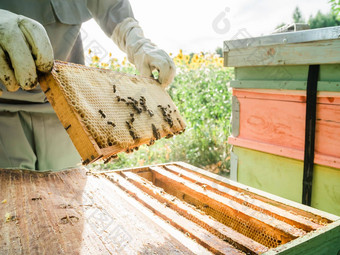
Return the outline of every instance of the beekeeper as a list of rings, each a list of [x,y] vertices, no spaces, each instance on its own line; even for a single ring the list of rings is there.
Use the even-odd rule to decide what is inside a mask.
[[[175,74],[175,67],[171,58],[148,39],[144,37],[142,29],[134,18],[130,4],[128,0],[12,0],[10,1],[0,1],[0,77],[2,93],[0,97],[0,168],[39,170],[43,171],[50,170],[54,171],[74,167],[80,162],[80,157],[67,134],[39,86],[37,79],[38,72],[49,72],[53,66],[53,60],[55,59],[84,64],[84,55],[80,32],[81,24],[89,19],[94,18],[101,28],[127,55],[130,62],[134,64],[142,75],[151,76],[154,69],[159,69],[159,81],[164,87],[171,83]]]

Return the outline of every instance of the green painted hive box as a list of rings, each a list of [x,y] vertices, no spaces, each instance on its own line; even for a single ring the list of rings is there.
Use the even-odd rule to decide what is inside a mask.
[[[242,34],[236,35],[234,39],[224,42],[224,56],[225,66],[235,67],[235,78],[230,85],[233,90],[233,103],[232,134],[227,141],[232,145],[231,168],[231,178],[245,184],[288,199],[301,203],[303,186],[306,104],[306,91],[309,65],[320,65],[319,77],[317,85],[314,167],[312,186],[311,206],[340,216],[340,38],[340,27],[326,28],[278,34],[253,38],[241,38]]]

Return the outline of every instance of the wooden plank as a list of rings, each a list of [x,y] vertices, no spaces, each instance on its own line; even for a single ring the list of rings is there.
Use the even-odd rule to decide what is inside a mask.
[[[303,160],[305,113],[305,96],[300,95],[269,92],[268,93],[245,90],[234,90],[234,95],[237,96],[240,103],[240,125],[239,136],[235,139],[231,137],[229,143],[287,157],[299,159]],[[340,132],[340,105],[331,103],[318,103],[317,108],[316,140],[315,147],[315,163],[340,168],[340,160],[339,156],[340,146],[340,136],[336,135]],[[330,97],[324,97],[324,100],[330,101]]]
[[[239,67],[235,67],[235,80],[241,80],[239,81],[250,80],[261,80],[266,81],[264,80],[287,81],[303,81],[303,82],[307,81],[308,69],[308,65],[293,65],[287,66],[255,66]],[[333,65],[321,65],[321,73],[324,66],[335,66]],[[340,79],[335,80],[331,79],[331,81],[336,81]]]
[[[254,47],[231,50],[227,52],[224,52],[224,65],[232,67],[255,66],[266,66],[289,65],[323,64],[336,64],[340,62],[340,40],[325,40],[321,41],[305,42],[295,44],[283,44],[258,47]]]
[[[159,220],[152,215],[145,215],[143,206],[130,205],[127,194],[118,192],[119,188],[105,178],[86,175],[85,169],[76,169],[54,173],[39,173],[27,171],[0,169],[0,254],[94,254],[120,254],[124,255],[149,253],[182,254],[210,254],[207,250],[174,228],[168,232],[164,230],[166,226],[160,227]],[[5,216],[8,212],[11,215],[6,223]]]
[[[238,67],[235,68],[235,80],[243,81],[248,80],[259,80],[292,81],[307,81],[308,69],[308,63],[307,65],[271,66],[260,66]],[[340,81],[340,64],[339,63],[335,64],[326,64],[320,65],[320,81],[325,82],[336,82]]]
[[[200,185],[204,184],[206,189],[214,192],[218,194],[229,198],[239,203],[247,206],[255,210],[271,215],[275,218],[302,229],[306,231],[310,231],[323,227],[323,225],[317,224],[310,220],[292,213],[274,206],[270,204],[254,198],[220,185],[212,181],[200,177],[196,175],[186,171],[176,166],[170,166],[165,166],[166,169],[181,176],[183,178],[190,181]]]
[[[261,214],[250,208],[231,200],[216,194],[198,185],[193,184],[178,176],[168,172],[158,167],[150,167],[154,174],[156,179],[155,185],[162,187],[167,192],[180,198],[184,198],[186,202],[192,203],[200,207],[200,209],[210,214],[219,221],[233,228],[243,234],[247,236],[251,235],[251,238],[258,242],[270,247],[276,247],[272,244],[268,244],[267,238],[262,238],[261,233],[276,240],[280,243],[284,243],[297,237],[303,235],[304,231],[298,229],[274,218],[269,215]],[[243,229],[244,224],[248,226],[247,230]]]
[[[234,88],[233,91],[233,95],[239,98],[246,98],[266,100],[287,101],[305,103],[306,101],[306,91],[300,90],[291,90],[269,89],[238,89]],[[321,91],[317,93],[317,103],[321,104],[340,105],[340,93],[331,91]]]
[[[334,221],[340,220],[340,217],[333,214],[329,213],[307,206],[301,204],[270,193],[264,191],[250,186],[245,185],[239,182],[233,181],[228,178],[221,176],[215,174],[210,172],[191,165],[184,162],[174,162],[165,164],[163,166],[174,165],[178,166],[187,171],[192,172],[198,175],[211,180],[218,184],[248,195],[264,202],[269,203],[287,211],[289,211],[307,218],[313,220],[315,223],[320,224],[330,223]]]
[[[165,220],[169,221],[170,224],[181,230],[185,233],[187,233],[199,243],[208,249],[216,254],[245,254],[234,247],[227,243],[221,240],[216,238],[209,232],[183,217],[179,215],[174,211],[168,207],[149,196],[130,183],[125,179],[116,173],[105,174],[113,182],[135,199],[151,210],[157,215]]]
[[[79,121],[79,117],[70,106],[66,99],[62,94],[60,89],[54,78],[50,75],[43,75],[39,77],[39,83],[42,89],[45,93],[50,103],[54,108],[57,115],[63,126],[70,136],[73,143],[76,147],[83,160],[93,161],[102,155],[100,149],[95,141],[89,134],[83,124]]]
[[[307,82],[305,81],[287,80],[289,81],[262,80],[232,80],[234,81],[230,81],[230,85],[232,88],[245,89],[270,89],[291,90],[306,90],[307,84]],[[328,91],[330,92],[335,91],[339,92],[340,90],[340,82],[336,81],[319,81],[318,84],[318,91]]]
[[[232,150],[239,156],[238,173],[238,181],[244,184],[276,195],[288,199],[301,203],[302,189],[302,183],[303,165],[302,161],[283,157],[258,151],[248,149],[236,146]],[[340,188],[339,184],[340,178],[340,173],[339,169],[332,168],[324,166],[315,165],[315,177],[313,181],[312,207],[340,216]]]
[[[307,255],[312,255],[316,254],[320,255],[339,254],[340,248],[340,221],[331,224],[325,227],[314,232],[310,233],[305,236],[276,248],[264,253],[264,255],[273,255],[277,254],[284,255],[298,255],[302,254]]]
[[[181,215],[194,222],[200,226],[204,228],[221,239],[226,241],[234,246],[239,249],[249,254],[260,254],[268,250],[268,248],[239,233],[197,210],[194,209],[187,204],[181,201],[175,197],[166,193],[161,189],[144,180],[138,175],[131,172],[122,172],[122,175],[130,182],[149,195],[155,198],[160,202],[167,205],[167,206],[176,211]]]
[[[303,159],[303,153],[301,149],[297,149],[281,146],[274,145],[269,143],[264,143],[247,139],[228,137],[228,143],[235,146],[242,147],[271,154],[274,154],[278,156],[294,159],[301,160]],[[340,160],[338,157],[334,157],[317,153],[314,160],[315,163],[321,165],[328,167],[340,169]]]

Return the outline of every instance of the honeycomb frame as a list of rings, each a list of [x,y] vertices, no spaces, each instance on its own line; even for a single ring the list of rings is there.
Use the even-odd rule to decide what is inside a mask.
[[[91,163],[99,159],[109,160],[115,157],[117,153],[124,151],[128,153],[137,150],[139,146],[145,144],[152,145],[155,141],[164,137],[168,138],[181,133],[185,130],[186,125],[177,108],[166,91],[160,85],[158,81],[153,78],[127,74],[114,71],[59,61],[55,61],[53,69],[50,74],[45,74],[39,77],[39,82],[42,89],[83,160],[84,165]]]

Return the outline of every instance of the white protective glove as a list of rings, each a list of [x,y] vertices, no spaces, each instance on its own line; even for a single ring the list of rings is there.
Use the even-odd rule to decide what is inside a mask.
[[[23,16],[15,14],[5,10],[0,10],[0,81],[6,86],[7,90],[12,92],[17,91],[20,87],[25,90],[33,89],[37,84],[37,70],[43,72],[47,72],[51,70],[53,66],[53,50],[47,34],[43,26],[38,22]]]
[[[159,74],[158,80],[162,85],[163,88],[167,87],[173,80],[176,73],[176,69],[173,61],[165,51],[160,49],[148,39],[145,38],[142,30],[137,21],[132,18],[126,18],[116,26],[111,37],[113,41],[117,44],[120,49],[126,53],[129,61],[136,66],[141,75],[150,77],[154,69],[158,70]]]

